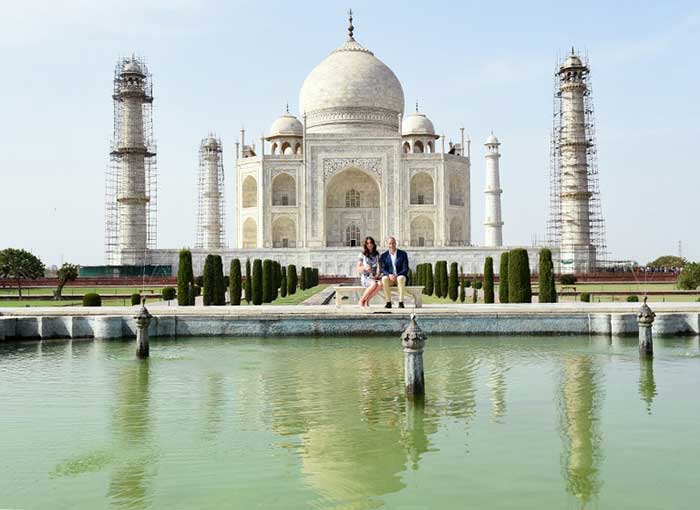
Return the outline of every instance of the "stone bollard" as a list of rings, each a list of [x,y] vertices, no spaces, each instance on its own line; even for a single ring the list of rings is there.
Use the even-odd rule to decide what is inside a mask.
[[[406,394],[409,399],[419,398],[423,396],[425,392],[425,388],[423,366],[423,352],[425,344],[426,336],[416,322],[416,315],[412,314],[410,323],[401,336],[402,344],[405,355],[404,370]]]
[[[149,337],[148,330],[152,316],[145,307],[146,298],[142,297],[142,306],[138,315],[135,316],[137,329],[136,344],[136,356],[140,359],[144,359],[149,357]]]
[[[653,356],[653,346],[652,327],[655,317],[655,313],[651,310],[647,304],[647,297],[645,296],[637,318],[639,333],[639,348],[640,356]]]

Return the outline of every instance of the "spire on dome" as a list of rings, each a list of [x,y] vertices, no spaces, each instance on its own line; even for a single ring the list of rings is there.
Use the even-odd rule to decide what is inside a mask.
[[[419,112],[419,108],[418,101],[416,101],[415,106],[415,111],[418,112]]]
[[[286,106],[286,113],[289,113],[289,105],[287,101]]]
[[[349,17],[348,36],[348,41],[354,41],[353,32],[354,32],[353,19],[353,13],[351,8],[348,12]]]

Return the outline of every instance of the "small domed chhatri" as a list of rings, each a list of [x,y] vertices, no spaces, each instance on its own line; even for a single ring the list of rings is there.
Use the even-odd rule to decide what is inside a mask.
[[[287,111],[273,122],[270,128],[270,134],[267,139],[278,136],[303,136],[303,125],[296,117]]]
[[[407,116],[402,123],[402,136],[417,135],[428,135],[433,136],[436,138],[433,124],[427,116],[423,113],[416,111]]]

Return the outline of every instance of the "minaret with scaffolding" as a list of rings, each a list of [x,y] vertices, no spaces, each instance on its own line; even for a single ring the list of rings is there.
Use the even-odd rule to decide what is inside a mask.
[[[144,60],[133,55],[119,60],[115,68],[113,96],[114,104],[114,123],[110,163],[107,170],[105,214],[106,226],[106,264],[111,265],[142,265],[148,263],[147,250],[156,248],[156,213],[157,193],[156,149],[153,137],[152,114],[152,85],[151,78]]]
[[[607,250],[604,223],[602,216],[598,175],[594,115],[589,65],[581,60],[572,47],[572,52],[558,67],[555,74],[555,89],[551,151],[550,190],[550,219],[548,223],[548,242],[560,249],[559,271],[563,273],[581,273],[592,272],[604,265]]]
[[[211,134],[201,141],[199,152],[197,233],[196,247],[208,250],[217,250],[225,248],[224,183],[224,173],[222,159],[223,150],[221,140]]]

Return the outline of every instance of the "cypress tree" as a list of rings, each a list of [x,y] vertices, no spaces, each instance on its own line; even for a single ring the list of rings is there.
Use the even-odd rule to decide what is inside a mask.
[[[287,292],[289,295],[293,295],[296,293],[297,283],[297,275],[296,268],[295,264],[289,264],[287,272]]]
[[[216,301],[216,279],[215,256],[210,254],[206,256],[203,273],[203,282],[204,286],[202,292],[204,306],[214,305]]]
[[[539,270],[538,277],[539,297],[538,301],[541,303],[553,303],[557,302],[557,296],[552,257],[551,250],[547,248],[543,248],[539,254]]]
[[[286,297],[287,293],[287,274],[286,267],[282,266],[280,272],[280,288],[279,286],[280,297]]]
[[[194,278],[192,266],[192,255],[190,249],[182,249],[179,253],[179,258],[177,282],[177,297],[179,306],[194,306],[194,300],[190,300],[190,290],[194,283]]]
[[[414,275],[413,271],[410,267],[409,269],[406,280],[406,285],[413,285]]]
[[[479,280],[475,280],[473,284],[473,289],[472,302],[477,304],[478,300],[478,296],[479,292],[478,292],[481,287],[481,283]]]
[[[484,303],[494,303],[494,283],[493,262],[493,258],[489,256],[490,257],[486,257],[484,267],[484,279],[483,283],[484,293]]]
[[[314,274],[314,285],[317,286],[320,284],[320,275],[319,268],[314,268],[313,272]]]
[[[263,303],[263,272],[262,261],[259,259],[254,259],[253,263],[252,272],[251,294],[253,305],[259,305]]]
[[[440,261],[440,297],[444,298],[448,297],[448,274],[447,261],[442,260],[444,261]]]
[[[509,303],[508,290],[508,268],[509,252],[502,253],[500,258],[499,277],[499,303]]]
[[[459,299],[461,303],[464,303],[466,298],[466,281],[464,277],[461,277],[460,282],[460,288]]]
[[[262,299],[263,303],[269,303],[272,301],[273,289],[274,284],[273,281],[274,277],[272,260],[268,259],[264,259],[262,263]]]
[[[432,263],[426,263],[424,271],[425,271],[425,286],[424,293],[427,295],[433,295],[434,289],[434,279],[433,272]]]
[[[422,286],[424,285],[423,280],[423,269],[424,265],[422,264],[418,264],[415,269],[415,285]]]
[[[237,257],[231,260],[229,276],[230,276],[230,304],[234,306],[240,305],[241,301],[241,266],[240,261]]]
[[[279,278],[279,265],[277,261],[272,261],[272,276],[271,293],[272,301],[278,298],[278,292],[279,284],[278,286]]]
[[[299,286],[300,290],[305,290],[307,287],[306,276],[307,272],[305,267],[303,266],[302,265],[300,273]]]
[[[452,262],[450,265],[448,287],[448,294],[451,301],[455,302],[458,298],[458,289],[459,285],[458,274],[458,265],[456,262]]]
[[[245,272],[246,270],[245,277],[245,299],[248,304],[250,304],[252,300],[252,282],[251,263],[249,257],[246,260]]]
[[[509,252],[508,263],[508,289],[509,293],[508,300],[511,303],[530,303],[532,294],[530,279],[530,271],[527,251],[524,249],[514,249]]]
[[[216,285],[215,290],[215,305],[226,305],[226,292],[227,288],[226,281],[224,276],[223,267],[223,262],[222,257],[218,255],[214,255],[215,265],[215,281]]]

